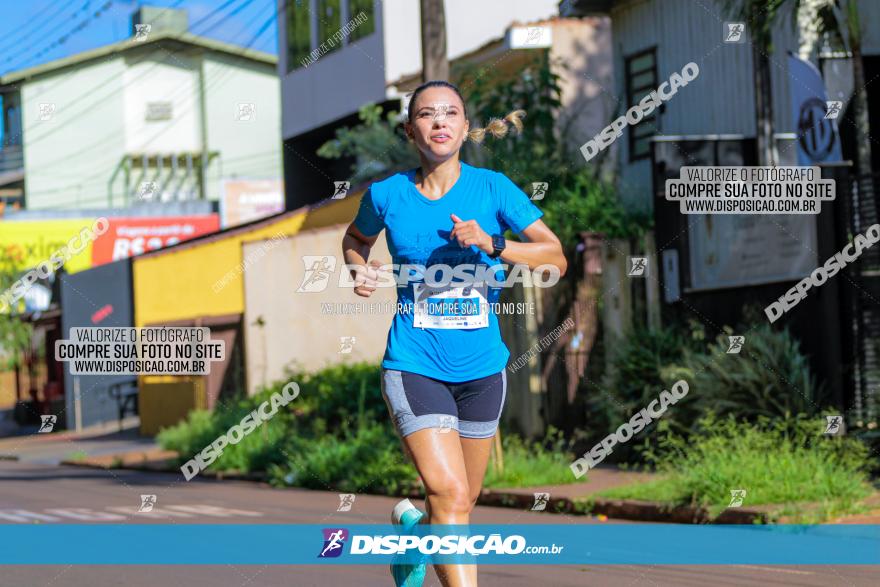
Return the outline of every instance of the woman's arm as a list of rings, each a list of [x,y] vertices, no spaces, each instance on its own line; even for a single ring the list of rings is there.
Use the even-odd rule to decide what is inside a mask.
[[[511,264],[528,264],[530,269],[534,269],[538,266],[544,264],[554,265],[559,269],[560,277],[565,275],[567,268],[567,261],[561,243],[557,237],[542,220],[538,219],[526,228],[520,235],[528,242],[522,242],[507,240],[505,249],[499,257],[505,262]],[[491,236],[490,238],[490,251],[491,249]]]
[[[382,264],[377,261],[367,263],[371,249],[380,235],[366,236],[351,223],[347,229],[342,241],[342,252],[346,265],[355,267],[350,270],[350,275],[355,283],[354,290],[356,294],[368,298],[376,288],[378,283],[378,268]]]
[[[561,276],[565,275],[567,268],[567,262],[561,243],[556,236],[542,220],[538,219],[533,222],[520,233],[527,242],[520,242],[507,240],[505,248],[500,257],[503,262],[510,264],[527,264],[532,270],[541,265],[547,264],[556,266],[559,270]],[[460,245],[465,246],[475,245],[489,255],[493,252],[492,238],[473,220],[463,221],[453,214],[452,218],[455,225],[449,238],[457,238]]]

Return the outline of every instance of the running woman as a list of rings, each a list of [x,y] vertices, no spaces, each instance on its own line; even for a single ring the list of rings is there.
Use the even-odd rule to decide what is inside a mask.
[[[419,521],[432,524],[467,524],[481,488],[506,393],[506,366],[510,354],[501,338],[498,321],[489,304],[497,302],[501,289],[482,283],[457,281],[446,287],[428,287],[419,269],[401,268],[410,281],[397,287],[399,310],[393,318],[382,365],[382,393],[402,443],[426,487],[426,516],[405,499],[395,507],[391,522],[410,528]],[[470,129],[463,97],[452,83],[431,80],[413,91],[404,132],[418,150],[421,166],[372,184],[363,197],[356,217],[341,242],[345,261],[351,267],[357,296],[370,297],[378,286],[382,261],[368,260],[371,249],[384,228],[393,264],[430,267],[438,265],[480,267],[521,264],[565,275],[567,264],[560,241],[541,219],[542,213],[506,175],[460,162],[460,150],[465,140],[481,142],[487,132],[499,139],[507,134],[509,123],[520,131],[522,111],[511,112],[502,120],[492,120],[485,129]],[[434,565],[444,586],[477,586],[477,565]],[[391,565],[396,585],[421,585],[426,571],[423,565]],[[520,243],[503,239],[507,227],[520,236]],[[443,312],[429,310],[445,301]],[[430,282],[441,280],[439,271]],[[501,270],[495,279],[504,281]]]

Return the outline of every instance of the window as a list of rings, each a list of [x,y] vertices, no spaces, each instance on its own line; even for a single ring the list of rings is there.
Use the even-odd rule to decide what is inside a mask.
[[[339,49],[349,42],[357,40],[375,32],[375,0],[287,0],[287,72],[309,65],[326,54]],[[347,2],[347,23],[342,23],[342,14],[343,2]],[[317,32],[313,53],[311,31],[313,24]]]
[[[322,52],[331,52],[340,48],[341,46],[339,39],[334,37],[341,28],[341,0],[316,0],[317,12],[318,46],[322,48]]]
[[[348,16],[349,14],[349,20],[355,20],[362,12],[366,18],[361,24],[355,25],[354,30],[350,33],[349,41],[354,41],[367,36],[375,31],[374,10],[374,0],[350,0]]]
[[[651,92],[656,90],[658,83],[656,56],[656,48],[652,48],[625,58],[626,92],[627,101],[625,107],[630,108]],[[650,139],[656,132],[658,109],[654,109],[650,115],[645,117],[636,125],[628,125],[629,149],[629,160],[633,161],[645,158],[650,156]]]
[[[0,94],[0,148],[11,146],[22,146],[21,106],[20,101],[20,94],[16,93],[8,93],[4,94]]]
[[[303,60],[308,58],[311,51],[310,8],[310,0],[287,0],[286,14],[287,18],[287,71],[289,72],[301,66]]]

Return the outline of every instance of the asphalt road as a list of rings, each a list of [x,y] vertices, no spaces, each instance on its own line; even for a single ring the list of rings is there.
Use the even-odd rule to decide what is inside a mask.
[[[396,499],[359,494],[350,512],[336,512],[340,499],[335,491],[280,490],[245,482],[195,480],[184,484],[180,475],[126,471],[109,471],[0,460],[0,524],[102,523],[107,525],[137,523],[221,523],[386,524]],[[0,585],[20,587],[101,586],[149,587],[160,586],[212,587],[283,586],[382,586],[393,585],[385,565],[334,566],[259,566],[230,564],[213,566],[6,566],[0,570]],[[495,566],[480,566],[480,586],[652,586],[755,585],[768,586],[801,585],[826,587],[831,585],[864,586],[876,584],[877,568],[845,566],[548,566]],[[473,523],[541,523],[610,524],[619,522],[490,507],[477,507]],[[144,495],[156,495],[152,513],[137,513]],[[424,585],[440,585],[431,570]]]

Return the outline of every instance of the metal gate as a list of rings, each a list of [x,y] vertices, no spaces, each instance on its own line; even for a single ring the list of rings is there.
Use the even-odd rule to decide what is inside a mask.
[[[853,392],[846,408],[855,421],[868,422],[877,419],[880,406],[880,242],[864,251],[854,264],[850,273],[851,283],[847,284],[850,295],[842,297],[852,306],[852,330],[854,338]],[[864,234],[871,226],[880,222],[880,189],[880,173],[860,176],[852,176],[847,180],[838,183],[838,189],[848,186],[849,224],[851,235]]]

